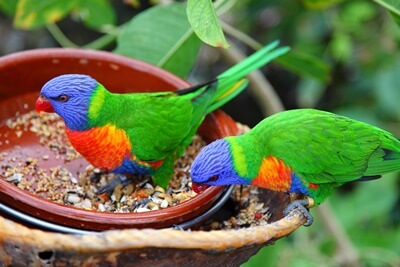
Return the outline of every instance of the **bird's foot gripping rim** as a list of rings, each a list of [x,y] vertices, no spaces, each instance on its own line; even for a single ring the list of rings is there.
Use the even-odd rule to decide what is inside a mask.
[[[311,226],[314,220],[313,216],[312,216],[308,210],[310,208],[314,206],[314,201],[312,198],[306,197],[308,198],[293,201],[285,208],[283,212],[284,216],[287,216],[292,210],[296,209],[300,210],[305,217],[306,217],[307,221],[304,225],[305,227]]]

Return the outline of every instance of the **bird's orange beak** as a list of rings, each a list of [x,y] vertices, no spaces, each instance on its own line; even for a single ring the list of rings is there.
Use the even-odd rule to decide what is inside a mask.
[[[203,184],[192,183],[192,190],[196,193],[201,193],[205,191],[208,187],[210,187],[209,185]]]
[[[40,96],[37,100],[35,106],[35,108],[38,113],[43,112],[53,113],[54,111],[54,109],[50,102],[46,99],[44,97]]]

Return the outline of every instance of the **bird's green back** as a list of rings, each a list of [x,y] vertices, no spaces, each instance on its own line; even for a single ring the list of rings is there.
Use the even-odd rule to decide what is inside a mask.
[[[326,183],[343,183],[359,179],[366,179],[400,169],[400,141],[391,134],[381,129],[364,123],[331,113],[309,109],[302,109],[278,113],[266,119],[238,140],[244,147],[251,145],[251,149],[243,149],[246,161],[255,161],[255,155],[262,155],[261,157],[273,156],[281,159],[297,174],[307,182],[319,184]],[[249,168],[249,175],[256,175],[258,170]],[[259,167],[260,163],[253,162],[246,165]],[[258,144],[255,148],[254,143]]]

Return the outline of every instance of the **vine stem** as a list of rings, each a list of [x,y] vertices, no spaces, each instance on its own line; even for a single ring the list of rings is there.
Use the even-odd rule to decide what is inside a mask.
[[[118,34],[123,28],[126,24],[123,24],[117,27],[113,28],[113,30],[109,32],[97,39],[85,45],[81,46],[79,46],[70,40],[68,38],[56,24],[52,23],[46,25],[46,28],[60,45],[65,48],[77,48],[79,47],[89,49],[96,49],[96,50],[104,48],[113,42],[116,38]]]
[[[66,36],[56,24],[52,23],[48,24],[46,26],[47,29],[60,45],[65,48],[75,48],[80,47],[74,43],[67,38]]]
[[[262,48],[262,44],[261,44],[253,38],[248,35],[245,33],[233,27],[225,22],[221,20],[220,19],[220,23],[222,28],[224,32],[233,37],[241,41],[250,47],[255,50]]]

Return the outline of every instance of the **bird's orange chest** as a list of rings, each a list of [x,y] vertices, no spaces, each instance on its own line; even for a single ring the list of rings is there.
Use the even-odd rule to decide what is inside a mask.
[[[131,151],[131,146],[126,132],[111,125],[100,127],[96,127],[83,131],[73,131],[69,129],[66,129],[67,136],[73,147],[90,163],[94,166],[101,169],[112,170],[120,166],[126,157],[130,157]]]
[[[291,181],[291,169],[285,165],[283,161],[272,156],[264,158],[260,167],[259,172],[252,182],[252,185],[277,191],[287,191],[290,189]]]

